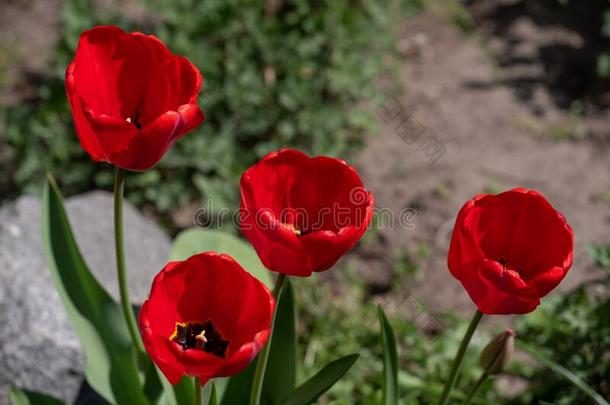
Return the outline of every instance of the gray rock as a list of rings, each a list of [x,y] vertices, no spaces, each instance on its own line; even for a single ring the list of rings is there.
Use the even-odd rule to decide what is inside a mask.
[[[7,390],[12,385],[36,391],[45,392],[70,403],[75,399],[82,382],[84,360],[79,343],[53,284],[44,256],[41,243],[40,214],[40,203],[35,197],[21,197],[11,205],[0,208],[0,404],[8,403]],[[87,262],[100,283],[117,299],[118,293],[115,271],[113,224],[113,203],[111,194],[103,192],[94,192],[68,199],[66,206],[76,239]],[[141,303],[147,296],[153,276],[166,264],[170,249],[170,241],[158,226],[142,216],[128,203],[124,209],[124,224],[129,286],[133,303]]]

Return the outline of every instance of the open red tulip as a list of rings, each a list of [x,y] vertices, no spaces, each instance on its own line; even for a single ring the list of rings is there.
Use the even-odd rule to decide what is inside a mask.
[[[127,33],[115,26],[99,26],[82,33],[74,59],[66,70],[66,88],[77,134],[81,145],[94,161],[105,161],[125,169],[142,171],[154,166],[174,142],[203,121],[204,116],[197,103],[202,80],[199,70],[185,58],[172,54],[158,38],[140,33]]]
[[[540,300],[559,284],[571,266],[573,257],[573,232],[562,214],[555,210],[545,198],[537,192],[519,188],[496,195],[478,195],[464,205],[458,215],[453,233],[448,256],[448,266],[452,275],[461,282],[480,311],[486,314],[521,314],[531,312],[540,304]]]
[[[143,305],[139,315],[139,325],[147,353],[172,384],[177,384],[183,375],[199,377],[202,385],[211,378],[234,375],[246,367],[268,340],[275,301],[270,292],[263,284],[247,272],[228,255],[206,252],[194,256],[184,261],[169,263],[154,279],[149,298]]]
[[[341,160],[323,156],[311,158],[297,150],[286,149],[271,153],[245,172],[241,180],[241,227],[244,234],[254,247],[264,265],[271,270],[289,275],[308,276],[313,272],[320,272],[328,269],[358,241],[366,230],[372,218],[374,207],[374,199],[371,193],[364,189],[363,184],[355,169]]]

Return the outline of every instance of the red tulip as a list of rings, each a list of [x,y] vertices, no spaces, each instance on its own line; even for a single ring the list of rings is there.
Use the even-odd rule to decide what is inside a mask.
[[[323,156],[310,158],[297,150],[285,149],[278,152],[271,153],[245,172],[241,180],[241,226],[244,234],[254,247],[264,265],[271,270],[289,275],[308,276],[313,272],[320,272],[328,269],[361,238],[372,218],[374,206],[374,199],[371,193],[364,189],[356,170],[341,160]]]
[[[169,263],[154,279],[149,298],[143,305],[139,317],[139,324],[145,348],[151,358],[172,384],[177,384],[183,375],[198,376],[203,384],[212,378],[236,374],[247,366],[268,340],[275,302],[269,290],[260,282],[244,270],[237,262],[227,255],[210,252],[195,255],[185,261]]]
[[[140,33],[127,33],[114,26],[99,26],[82,33],[74,59],[66,70],[66,90],[80,144],[95,161],[104,161],[129,170],[146,170],[155,165],[173,143],[203,121],[204,116],[197,103],[202,80],[199,70],[185,58],[172,54],[158,38]]]
[[[522,189],[515,189],[496,195],[478,195],[464,205],[457,217],[448,256],[448,265],[452,275],[461,282],[480,311],[487,314],[520,314],[532,312],[540,303],[540,299],[558,285],[572,265],[573,251],[573,232],[562,214],[555,210],[539,192]]]

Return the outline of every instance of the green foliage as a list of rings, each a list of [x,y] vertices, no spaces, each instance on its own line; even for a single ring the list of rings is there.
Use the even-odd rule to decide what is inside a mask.
[[[610,271],[610,245],[605,246],[590,246],[588,250],[590,255],[593,259],[596,264],[602,269],[607,270],[605,271]]]
[[[294,294],[292,283],[288,280],[286,280],[281,292],[274,328],[272,342],[272,349],[269,354],[265,378],[264,380],[261,399],[263,403],[272,404],[279,404],[294,388],[296,384],[297,365],[298,365],[297,359],[296,316]]]
[[[269,357],[261,394],[261,403],[275,405],[294,388],[296,381],[296,343],[295,330],[296,326],[294,294],[290,281],[287,280],[282,289],[278,301],[278,306],[274,329],[272,334],[269,352]],[[221,403],[223,405],[249,403],[250,393],[254,378],[258,357],[245,370],[229,379]]]
[[[164,40],[172,51],[188,57],[204,74],[204,86],[200,103],[207,117],[203,125],[179,141],[157,167],[148,172],[130,177],[128,199],[140,206],[152,206],[161,214],[198,199],[211,198],[218,208],[235,205],[239,175],[265,153],[284,147],[296,147],[311,153],[345,156],[361,143],[362,135],[374,128],[374,111],[360,103],[375,77],[388,67],[388,56],[393,53],[394,29],[398,16],[413,13],[418,7],[418,0],[386,0],[374,2],[291,0],[276,2],[281,6],[273,12],[265,10],[264,3],[241,0],[140,0],[141,15],[132,15],[120,9],[107,9],[92,6],[91,0],[66,0],[61,14],[61,38],[49,69],[35,78],[32,98],[4,110],[2,118],[10,151],[1,155],[0,165],[9,168],[7,183],[0,186],[14,194],[36,190],[45,171],[52,171],[60,181],[63,190],[70,194],[93,188],[110,188],[112,180],[105,165],[92,163],[79,146],[73,129],[63,83],[64,71],[74,52],[80,32],[96,24],[117,24],[128,30],[139,30],[155,34]]]
[[[575,375],[603,397],[610,398],[610,360],[607,349],[610,345],[610,297],[608,293],[610,286],[610,273],[601,278],[593,280],[582,285],[565,295],[555,294],[546,298],[538,310],[520,320],[517,330],[520,339],[544,352],[546,357]],[[591,398],[578,387],[568,383],[563,375],[551,372],[545,367],[526,370],[525,378],[532,383],[530,389],[522,395],[521,403],[529,403],[532,398],[542,398],[555,404],[589,403]],[[608,254],[610,246],[598,246],[590,250],[598,264],[608,270]]]
[[[45,188],[42,206],[42,224],[44,247],[55,285],[85,352],[85,373],[87,380],[96,391],[111,403],[147,404],[135,364],[135,356],[125,322],[120,308],[94,278],[83,259],[72,234],[59,191],[50,179]]]
[[[332,362],[327,365],[310,379],[295,389],[282,403],[282,405],[307,405],[313,403],[324,393],[346,374],[356,361],[358,357],[357,353],[340,358]]]
[[[493,403],[532,404],[542,399],[553,404],[591,403],[592,391],[588,393],[567,379],[576,377],[602,398],[610,398],[610,359],[606,353],[610,343],[610,271],[610,246],[597,246],[589,249],[592,257],[600,268],[599,277],[588,282],[567,293],[556,291],[543,299],[541,307],[526,316],[518,317],[514,328],[519,342],[524,342],[538,354],[551,362],[521,361],[523,355],[515,356],[506,373],[528,384],[525,390],[499,391],[492,378],[484,384],[472,403],[479,404]],[[302,373],[307,376],[334,357],[352,352],[359,352],[360,359],[352,371],[325,395],[325,403],[338,405],[380,403],[382,399],[384,352],[379,340],[379,327],[375,308],[361,281],[349,267],[334,271],[332,278],[299,280],[295,284],[299,306],[299,357],[304,365]],[[428,311],[413,297],[391,297],[386,300],[389,321],[393,327],[398,349],[398,384],[401,404],[424,403],[436,403],[449,372],[449,368],[467,326],[466,322],[450,315],[429,317]],[[495,331],[483,327],[476,332],[466,356],[454,393],[458,404],[483,370],[478,366],[478,354]],[[402,282],[406,283],[414,276],[404,273]],[[523,344],[517,348],[523,353]]]
[[[394,405],[398,403],[399,394],[398,389],[398,358],[395,338],[393,330],[381,306],[378,309],[380,328],[381,340],[383,351],[383,373],[382,396],[382,404],[387,405]]]
[[[378,311],[372,299],[367,296],[365,287],[350,267],[334,270],[332,280],[299,279],[295,284],[299,307],[299,358],[303,366],[300,371],[302,380],[314,374],[321,367],[337,357],[351,353],[358,353],[360,358],[351,371],[325,394],[324,403],[340,405],[381,403],[382,397],[384,353],[380,338]],[[410,319],[414,311],[425,311],[423,307],[414,308],[419,302],[414,298],[401,297],[405,299],[400,305],[386,308],[388,321],[392,325],[399,353],[398,362],[398,389],[400,393],[399,404],[436,403],[442,390],[442,383],[448,374],[450,364],[466,327],[465,323],[451,318],[443,319],[444,335],[438,335],[427,332],[427,324],[433,321],[426,320],[424,314],[416,320]],[[467,360],[465,369],[462,373],[462,381],[473,381],[480,372],[475,358]],[[473,352],[483,342],[475,341]],[[488,398],[492,401],[497,398],[492,392]],[[483,389],[486,394],[490,389]]]
[[[215,384],[212,382],[210,397],[209,401],[209,405],[218,405],[217,393]]]
[[[11,401],[14,405],[63,405],[63,402],[49,396],[43,394],[12,388],[9,393]]]

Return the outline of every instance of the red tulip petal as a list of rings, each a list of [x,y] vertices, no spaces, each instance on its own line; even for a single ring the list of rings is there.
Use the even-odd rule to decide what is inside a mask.
[[[74,123],[79,140],[80,143],[84,150],[96,161],[108,161],[106,154],[100,144],[99,140],[93,131],[85,115],[83,108],[83,102],[76,92],[74,76],[74,63],[71,63],[67,69],[66,74],[66,88],[67,96],[72,108]]]
[[[473,228],[477,226],[473,224],[475,216],[476,217],[474,208],[476,203],[480,198],[477,196],[466,203],[458,214],[453,231],[448,254],[448,266],[450,271],[454,277],[459,279],[462,271],[462,266],[468,263],[484,260],[485,256],[475,239]]]
[[[229,360],[220,367],[217,371],[217,376],[230,376],[235,374],[246,367],[260,351],[267,341],[270,334],[269,329],[258,333],[253,341],[243,345],[231,356]]]
[[[134,32],[133,37],[145,48],[150,52],[150,59],[157,62],[152,65],[151,77],[147,89],[146,98],[148,102],[143,104],[140,111],[142,121],[145,125],[167,111],[177,111],[182,105],[196,104],[197,98],[202,82],[202,78],[197,68],[185,58],[172,54],[169,50],[158,38]]]
[[[505,268],[499,263],[488,260],[480,262],[472,262],[465,267],[460,280],[481,312],[488,314],[520,314],[532,312],[540,303],[536,292],[527,285],[519,276],[517,272]]]
[[[225,375],[230,371],[237,372],[245,367],[268,338],[275,302],[269,290],[227,255],[208,252],[196,255],[185,261],[169,263],[155,279],[149,296],[140,313],[139,323],[146,349],[150,356],[172,382],[177,382],[182,374],[200,377],[203,383],[210,378]],[[178,322],[205,323],[209,321],[229,346],[222,356],[194,348],[185,348],[170,339]]]
[[[527,209],[524,209],[508,255],[512,267],[518,270],[525,280],[556,266],[563,267],[573,248],[573,234],[562,215],[557,212],[544,197],[533,191],[526,195]]]
[[[92,108],[96,115],[105,114],[125,118],[133,116],[142,102],[150,79],[150,69],[152,65],[148,50],[138,44],[133,36],[114,26],[99,26],[85,32],[81,35],[74,61],[75,88],[80,96]]]
[[[569,266],[567,267],[554,267],[547,270],[539,273],[533,277],[525,280],[528,285],[536,291],[539,297],[544,297],[560,283],[563,279],[567,273]]]
[[[132,140],[139,134],[139,130],[132,124],[123,119],[104,114],[96,116],[93,112],[84,107],[85,116],[89,123],[92,130],[95,134],[106,156],[113,156],[115,153],[123,151]]]
[[[448,256],[448,265],[452,275],[461,281],[480,310],[486,313],[526,313],[535,309],[540,299],[556,286],[563,278],[572,264],[573,234],[564,217],[551,206],[546,199],[536,192],[523,189],[515,189],[496,195],[481,195],[464,205],[457,218]]]
[[[196,103],[194,104],[186,104],[179,107],[177,111],[182,119],[182,127],[180,133],[176,134],[172,140],[173,143],[188,132],[197,127],[204,121],[205,117],[203,112]]]
[[[146,305],[149,301],[145,303],[146,307],[146,311],[142,308],[139,319],[141,328],[151,327],[158,334],[168,337],[173,333],[176,321],[186,321],[180,318],[174,294],[183,292],[185,287],[179,274],[176,272],[178,267],[183,263],[180,262],[170,262],[165,267],[154,279],[151,289],[150,298],[154,303],[154,305]]]
[[[329,268],[356,243],[365,231],[372,218],[374,206],[374,197],[362,187],[362,182],[354,169],[343,161],[327,157],[310,158],[301,152],[289,148],[269,154],[243,174],[240,185],[242,216],[241,221],[243,233],[253,245],[265,266],[269,269],[291,275],[308,276],[314,271],[322,271]]]
[[[148,300],[143,305],[139,315],[140,323],[140,328],[144,345],[148,353],[155,361],[157,365],[172,384],[177,384],[186,371],[170,348],[173,343],[166,337],[153,332],[154,328],[149,322],[150,319],[155,319],[154,315],[150,315],[151,306]]]
[[[127,33],[116,27],[100,26],[84,32],[81,36],[76,54],[66,73],[66,87],[80,143],[95,161],[106,161],[128,170],[146,170],[158,162],[171,144],[202,122],[204,117],[196,103],[203,79],[198,70],[187,59],[172,54],[158,38],[138,33]]]
[[[184,123],[181,116],[177,112],[169,111],[159,117],[133,136],[127,146],[123,149],[110,155],[111,161],[120,167],[131,170],[144,171],[155,165],[162,158],[164,154],[171,145],[173,140],[182,130]]]
[[[472,220],[474,229],[470,231],[478,237],[481,248],[487,257],[493,259],[498,260],[507,254],[514,239],[514,236],[517,231],[518,223],[524,211],[526,200],[521,193],[515,193],[511,192],[506,194],[487,196],[477,201],[475,207],[469,214],[475,216]]]
[[[263,310],[252,303],[267,303],[268,309],[270,293],[260,282],[243,270],[231,257],[224,255],[214,255],[209,253],[205,256],[197,255],[187,261],[187,265],[200,269],[193,273],[194,278],[189,282],[202,287],[196,300],[191,298],[186,304],[190,305],[193,311],[200,316],[200,321],[211,320],[222,336],[231,336],[231,340],[228,350],[229,355],[236,348],[253,339],[255,335],[270,324],[272,313]],[[184,311],[191,310],[184,307]]]

